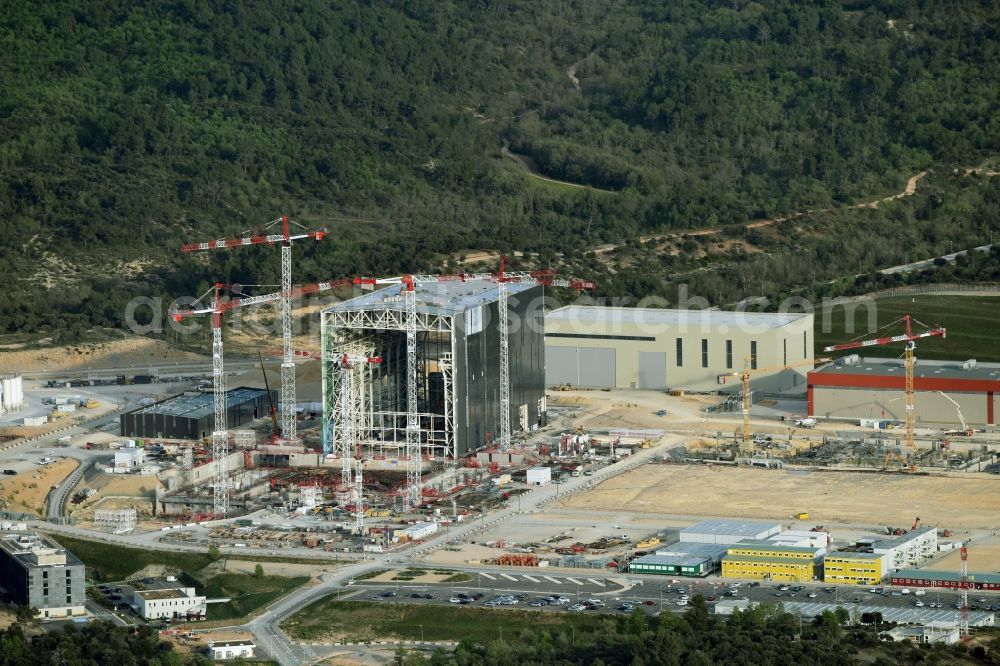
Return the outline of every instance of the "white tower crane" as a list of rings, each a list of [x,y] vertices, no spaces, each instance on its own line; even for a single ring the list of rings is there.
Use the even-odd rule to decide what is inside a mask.
[[[297,439],[295,369],[292,351],[292,325],[291,304],[292,300],[291,249],[293,241],[303,239],[321,240],[329,233],[325,230],[308,231],[284,215],[266,224],[264,230],[272,230],[280,224],[280,233],[253,235],[238,238],[217,240],[183,245],[181,249],[183,253],[219,249],[227,249],[260,244],[273,245],[278,244],[281,249],[281,284],[283,359],[281,367],[280,414],[281,435],[284,441],[293,441]],[[291,233],[289,224],[299,227],[304,231]]]
[[[212,449],[214,486],[213,513],[219,517],[225,517],[229,511],[229,485],[227,479],[226,461],[228,457],[229,441],[227,426],[226,385],[222,331],[221,323],[223,314],[235,308],[276,301],[279,295],[274,294],[222,301],[221,292],[227,285],[217,283],[191,306],[198,304],[211,293],[210,305],[171,310],[169,314],[179,321],[186,317],[201,315],[211,315],[213,372],[213,397],[214,425],[212,435],[213,451]]]
[[[193,316],[212,315],[213,392],[214,426],[212,437],[215,486],[214,492],[213,513],[218,516],[226,516],[229,511],[229,491],[227,479],[226,461],[229,446],[226,416],[226,383],[224,371],[224,354],[221,322],[224,314],[234,309],[275,302],[284,297],[286,292],[281,292],[222,301],[221,291],[229,286],[217,282],[211,289],[189,306],[182,308],[172,308],[169,313],[176,321]],[[359,283],[359,278],[311,284],[293,289],[291,295],[295,297],[329,290]],[[202,300],[212,294],[210,305],[204,305]]]

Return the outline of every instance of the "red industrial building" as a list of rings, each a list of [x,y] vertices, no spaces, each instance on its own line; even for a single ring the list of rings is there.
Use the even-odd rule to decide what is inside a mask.
[[[961,588],[961,575],[956,572],[921,570],[914,570],[899,570],[891,575],[891,584],[897,586],[926,587]],[[1000,575],[988,573],[968,573],[969,589],[980,590],[1000,590]]]
[[[901,359],[867,358],[852,355],[812,371],[807,374],[808,413],[810,417],[901,421],[905,419],[905,371]],[[915,408],[917,423],[952,424],[963,427],[963,421],[971,427],[993,426],[1000,406],[1000,364],[969,361],[929,361],[918,359],[914,374]]]

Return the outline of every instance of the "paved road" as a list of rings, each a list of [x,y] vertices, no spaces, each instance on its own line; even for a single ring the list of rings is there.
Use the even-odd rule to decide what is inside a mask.
[[[22,374],[25,379],[75,378],[99,377],[123,375],[147,374],[151,367],[155,367],[160,376],[169,376],[208,372],[212,371],[212,362],[210,357],[204,361],[176,363],[161,363],[153,362],[139,366],[120,366],[94,367],[59,370],[13,369],[9,371]],[[230,360],[227,356],[226,366],[228,374],[258,367],[258,361],[249,359],[243,360],[234,358]]]
[[[83,476],[89,468],[93,466],[93,460],[82,461],[80,465],[54,489],[49,494],[47,500],[47,516],[50,520],[62,517],[65,512],[65,507],[69,497],[70,492]]]
[[[949,263],[954,263],[957,257],[969,254],[970,250],[964,250],[937,257],[882,269],[879,272],[883,274],[903,274],[931,267],[937,259],[941,259]],[[991,243],[986,245],[974,247],[971,251],[985,252],[989,252],[992,247]]]

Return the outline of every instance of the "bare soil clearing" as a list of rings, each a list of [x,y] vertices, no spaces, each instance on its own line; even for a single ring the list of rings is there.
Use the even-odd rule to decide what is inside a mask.
[[[708,515],[786,520],[799,511],[809,511],[810,522],[864,525],[880,524],[909,528],[915,517],[920,516],[924,525],[953,529],[990,529],[996,526],[996,507],[1000,505],[1000,483],[995,478],[892,475],[878,473],[830,472],[658,465],[648,465],[603,482],[593,489],[573,496],[564,504],[571,509],[606,509],[610,507],[627,507],[628,511],[688,515]]]

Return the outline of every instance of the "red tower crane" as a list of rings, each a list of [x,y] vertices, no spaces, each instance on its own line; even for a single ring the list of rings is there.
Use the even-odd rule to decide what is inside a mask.
[[[906,415],[906,446],[911,457],[908,468],[911,472],[916,470],[915,419],[915,393],[914,389],[915,341],[919,339],[938,336],[936,337],[946,338],[946,329],[938,327],[931,328],[914,319],[909,315],[905,315],[900,319],[888,324],[885,329],[903,322],[905,326],[905,333],[901,334],[828,346],[824,348],[825,352],[855,349],[872,346],[881,346],[901,342],[905,343],[904,352]],[[911,323],[916,323],[928,330],[917,333],[913,332]],[[892,455],[886,457],[887,462]]]
[[[327,230],[307,230],[284,215],[266,224],[264,230],[274,230],[280,223],[280,233],[251,235],[239,238],[223,239],[182,245],[181,251],[185,253],[218,249],[227,249],[255,245],[279,245],[281,249],[282,284],[280,293],[282,306],[282,332],[284,355],[281,371],[280,409],[282,438],[287,441],[296,440],[296,406],[294,361],[291,354],[292,336],[291,313],[292,289],[291,264],[291,247],[293,241],[305,239],[320,241],[328,234]],[[303,230],[292,232],[290,223]]]
[[[960,548],[961,566],[960,582],[961,594],[961,624],[960,629],[963,641],[968,642],[970,638],[969,633],[969,612],[968,591],[970,584],[968,574],[968,548],[964,545]]]

